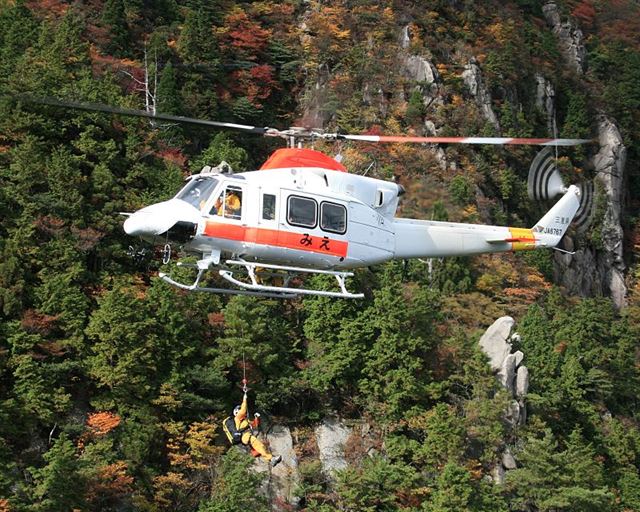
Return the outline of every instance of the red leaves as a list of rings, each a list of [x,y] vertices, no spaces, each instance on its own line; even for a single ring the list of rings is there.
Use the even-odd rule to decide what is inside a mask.
[[[591,0],[586,0],[581,2],[576,6],[571,14],[587,27],[591,27],[593,25],[596,15],[596,11]]]
[[[223,312],[213,312],[215,313],[210,313],[208,316],[208,323],[213,327],[217,327],[221,328],[224,327],[225,323],[225,319],[224,314]]]
[[[279,87],[274,75],[274,71],[273,67],[267,64],[252,67],[248,69],[237,70],[232,73],[230,82],[233,84],[232,88],[234,93],[239,96],[244,96],[256,107],[261,107],[261,101],[269,98],[274,90]]]
[[[226,33],[221,45],[240,59],[255,61],[258,57],[265,49],[272,31],[263,29],[259,24],[250,20],[244,11],[238,10],[226,17],[224,25],[233,28]]]

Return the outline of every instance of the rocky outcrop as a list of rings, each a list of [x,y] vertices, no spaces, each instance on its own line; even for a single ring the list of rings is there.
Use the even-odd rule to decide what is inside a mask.
[[[315,430],[316,439],[319,451],[319,458],[322,464],[322,468],[323,472],[328,478],[332,478],[334,472],[346,468],[348,464],[345,457],[344,448],[346,442],[351,434],[351,429],[346,426],[336,418],[326,418]]]
[[[619,131],[613,121],[601,113],[597,119],[597,126],[600,149],[593,161],[596,178],[602,192],[604,207],[604,214],[600,211],[593,220],[599,224],[590,228],[597,231],[601,242],[601,247],[576,248],[570,237],[563,238],[564,250],[575,251],[575,255],[555,253],[556,268],[555,277],[570,293],[586,296],[609,295],[619,309],[624,306],[627,291],[624,280],[624,272],[626,268],[623,257],[622,201],[623,195],[622,189],[626,159],[626,150]],[[571,20],[562,21],[556,2],[550,1],[543,6],[544,16],[558,39],[560,48],[565,58],[578,74],[583,74],[586,68],[586,53],[582,33]],[[537,78],[538,88],[537,105],[551,99],[543,89],[545,85]]]
[[[295,494],[297,488],[300,482],[300,475],[298,469],[298,459],[293,447],[293,440],[289,428],[285,426],[274,426],[265,437],[271,452],[282,456],[282,462],[273,468],[259,457],[254,460],[254,472],[265,475],[260,490],[263,495],[267,497],[272,505],[272,510],[287,510],[298,505],[299,499]]]
[[[528,370],[526,366],[520,366],[517,371],[516,376],[515,393],[518,398],[523,398],[527,394],[529,385],[529,374]]]
[[[600,149],[594,160],[595,169],[598,182],[603,186],[607,201],[607,206],[604,216],[602,228],[602,241],[604,250],[603,267],[608,270],[606,277],[606,284],[616,305],[621,308],[624,304],[626,291],[623,274],[625,267],[623,259],[623,230],[621,224],[622,214],[623,180],[626,161],[626,148],[623,144],[621,135],[615,124],[603,114],[598,117],[598,130]]]
[[[489,358],[489,363],[499,381],[508,392],[512,398],[504,412],[504,420],[513,428],[523,425],[526,421],[526,407],[525,398],[528,391],[529,381],[529,373],[527,367],[522,364],[526,355],[519,351],[512,353],[512,341],[520,340],[517,333],[511,334],[514,323],[513,318],[506,316],[498,319],[488,328],[479,341],[482,350]],[[507,445],[492,472],[493,481],[497,484],[503,484],[506,471],[517,468],[516,461]]]
[[[401,48],[406,49],[409,47],[411,41],[409,33],[409,25],[406,25],[402,28],[399,43]]]
[[[513,318],[505,316],[498,319],[488,328],[480,339],[479,343],[484,353],[488,356],[491,368],[496,372],[496,376],[499,381],[512,397],[517,398],[507,412],[507,416],[512,419],[511,423],[515,426],[520,423],[523,416],[524,398],[528,389],[528,369],[522,363],[525,355],[520,351],[511,354],[512,346],[511,341],[515,335],[510,334],[514,324]]]
[[[308,99],[305,106],[302,123],[304,126],[323,127],[329,118],[329,114],[326,109],[328,101],[328,84],[331,77],[329,67],[325,64],[321,64],[317,70],[315,82],[308,86],[306,93]]]
[[[545,18],[558,39],[561,52],[574,70],[579,74],[583,74],[586,68],[586,59],[587,53],[583,41],[583,35],[580,29],[570,20],[562,21],[557,5],[553,2],[548,2],[543,7],[543,11]]]
[[[575,251],[575,254],[555,253],[556,268],[554,278],[571,293],[583,296],[593,296],[610,295],[618,308],[624,307],[627,290],[624,282],[623,235],[622,223],[623,209],[623,183],[626,160],[626,150],[619,131],[613,122],[604,115],[600,115],[597,120],[600,149],[593,161],[597,183],[599,187],[604,210],[597,213],[591,229],[596,230],[601,241],[601,247],[575,247],[572,240],[567,236],[563,240],[565,250]]]
[[[408,25],[402,28],[400,39],[400,46],[402,49],[399,56],[401,64],[402,73],[413,88],[420,90],[425,107],[429,108],[434,102],[441,104],[440,91],[442,80],[435,66],[428,58],[428,56],[418,55],[410,55],[406,50],[410,47],[411,39]]]
[[[545,116],[549,136],[555,136],[556,131],[555,120],[555,90],[550,82],[545,77],[538,73],[535,74],[536,85],[536,98],[535,102],[536,108],[542,112]]]
[[[463,81],[470,93],[474,98],[484,117],[487,121],[493,125],[499,133],[500,127],[498,119],[492,107],[492,99],[484,83],[481,70],[476,59],[472,58],[466,66],[462,74]]]
[[[480,339],[479,343],[482,349],[489,358],[491,367],[495,371],[500,370],[506,357],[511,351],[511,345],[508,340],[514,324],[513,318],[506,316],[498,319],[489,327]]]

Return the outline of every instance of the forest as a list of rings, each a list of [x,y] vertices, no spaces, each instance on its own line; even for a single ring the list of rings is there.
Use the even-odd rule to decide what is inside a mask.
[[[628,512],[640,510],[640,271],[636,256],[640,246],[640,5],[632,0],[429,0],[89,0],[0,0],[0,512],[55,511],[409,511]],[[36,104],[21,100],[24,94],[134,108],[204,119],[274,127],[313,126],[349,133],[409,135],[552,137],[597,137],[597,120],[605,116],[618,128],[625,148],[619,259],[609,259],[608,205],[602,192],[589,228],[568,234],[573,245],[599,263],[568,273],[562,256],[551,250],[388,263],[355,271],[353,287],[366,295],[359,301],[312,296],[293,300],[187,293],[156,278],[162,268],[179,275],[175,262],[131,258],[121,214],[172,197],[190,174],[225,160],[237,171],[254,171],[283,141],[251,135]],[[317,143],[328,154],[341,153],[350,172],[399,181],[406,189],[398,216],[531,227],[545,208],[527,198],[526,175],[536,149]],[[299,475],[291,503],[268,496],[250,455],[229,446],[220,424],[242,398],[241,381],[247,375],[251,408],[262,412],[266,422],[292,431]],[[509,400],[477,342],[494,320],[508,315],[515,320],[514,350],[521,350],[530,374],[526,422],[515,426],[504,419]],[[329,416],[368,433],[369,448],[353,437],[343,446],[347,466],[327,478],[319,459],[313,430]],[[582,69],[570,64],[546,15],[550,5],[582,35]],[[566,276],[609,275],[614,265],[624,270],[624,300],[615,300],[608,285],[570,288]],[[563,151],[558,160],[568,175],[590,176],[598,145]],[[553,90],[553,117],[538,101],[535,82],[540,75]],[[471,91],[465,77],[471,67],[481,69],[486,102]],[[518,463],[497,483],[494,470],[507,449]],[[406,62],[428,62],[431,77],[417,77]],[[322,275],[308,278],[316,288],[328,285]]]

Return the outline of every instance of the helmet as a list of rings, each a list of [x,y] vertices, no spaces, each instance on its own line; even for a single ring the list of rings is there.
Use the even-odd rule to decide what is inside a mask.
[[[233,416],[237,416],[242,406],[238,405],[234,407],[233,412]]]

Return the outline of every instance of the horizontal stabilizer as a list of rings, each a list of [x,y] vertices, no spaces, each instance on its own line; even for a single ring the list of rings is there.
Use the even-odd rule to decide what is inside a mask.
[[[541,245],[534,235],[531,229],[510,227],[505,229],[504,237],[494,237],[486,239],[486,242],[493,244],[504,244],[511,243],[511,250],[526,250],[535,248],[537,245]]]
[[[489,243],[497,244],[500,243],[535,243],[535,239],[527,237],[507,237],[505,238],[489,239],[485,240]]]

